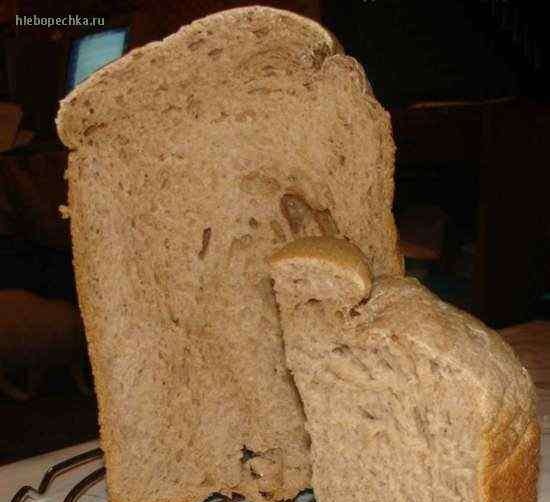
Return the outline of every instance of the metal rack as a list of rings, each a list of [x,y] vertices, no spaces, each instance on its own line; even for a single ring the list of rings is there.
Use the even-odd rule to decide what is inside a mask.
[[[44,475],[37,489],[31,486],[24,486],[20,488],[11,500],[11,502],[23,502],[29,498],[32,494],[40,495],[44,495],[53,480],[62,473],[68,470],[98,459],[102,457],[103,453],[100,448],[96,448],[73,457],[59,463],[49,468]],[[77,498],[105,476],[105,467],[101,467],[90,474],[83,479],[72,488],[65,498],[63,502],[74,502]]]
[[[11,500],[11,502],[24,502],[34,495],[44,495],[55,478],[62,473],[90,462],[102,458],[103,452],[100,448],[96,448],[70,458],[52,466],[45,473],[37,489],[31,486],[24,486],[20,488]],[[74,486],[66,496],[63,502],[74,502],[90,488],[105,477],[106,472],[105,467],[101,467],[88,475]],[[243,497],[238,494],[228,497],[218,493],[213,493],[203,502],[245,502]],[[293,502],[315,502],[313,494],[311,490],[304,490],[295,498]]]

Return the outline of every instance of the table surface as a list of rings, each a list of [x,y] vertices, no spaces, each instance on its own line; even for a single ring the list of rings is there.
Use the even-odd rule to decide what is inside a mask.
[[[550,321],[536,321],[529,323],[515,326],[501,330],[500,333],[507,342],[512,346],[522,363],[528,370],[536,386],[539,399],[539,417],[550,416]]]
[[[512,345],[523,364],[531,373],[539,394],[539,414],[543,428],[542,463],[542,475],[540,481],[539,502],[550,500],[550,322],[534,322],[500,331],[504,338]],[[8,502],[20,487],[26,485],[37,487],[44,473],[48,467],[77,454],[97,447],[97,440],[75,446],[4,466],[0,468],[0,501]],[[55,479],[45,497],[33,499],[45,502],[62,502],[64,497],[74,485],[88,474],[103,465],[101,460],[96,460],[76,469],[70,470]],[[98,502],[107,500],[104,479],[91,488],[77,500],[81,502]]]

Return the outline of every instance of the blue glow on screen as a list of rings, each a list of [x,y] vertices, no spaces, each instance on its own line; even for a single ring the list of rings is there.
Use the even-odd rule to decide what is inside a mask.
[[[85,36],[76,41],[72,46],[70,55],[68,72],[67,85],[69,91],[88,77],[100,68],[122,56],[125,49],[128,32],[128,28],[118,28]]]

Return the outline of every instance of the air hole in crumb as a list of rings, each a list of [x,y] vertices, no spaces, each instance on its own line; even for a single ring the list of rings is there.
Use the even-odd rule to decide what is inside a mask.
[[[200,484],[200,486],[212,486],[214,483],[210,474],[211,473],[206,473],[203,480]]]
[[[196,50],[205,42],[204,39],[200,39],[196,41],[191,43],[187,46],[189,50],[193,51]]]
[[[269,33],[269,27],[265,27],[254,30],[252,30],[252,32],[255,36],[259,38],[263,37]]]
[[[255,228],[257,228],[259,225],[258,221],[254,218],[253,217],[249,219],[249,223],[250,227]]]
[[[240,502],[245,500],[245,497],[242,495],[238,493],[233,492],[232,495],[231,500],[236,502]]]
[[[104,123],[97,123],[99,124],[94,124],[89,126],[83,131],[83,135],[86,136],[87,136],[100,129],[104,128],[107,125]]]
[[[338,228],[335,222],[329,209],[323,210],[317,210],[313,211],[313,215],[316,222],[322,234],[331,236],[339,234]]]
[[[273,498],[273,494],[274,493],[261,491],[259,492],[261,496],[269,500]]]
[[[228,497],[217,492],[214,492],[207,497],[204,502],[214,502],[232,500],[228,498]]]
[[[208,56],[213,57],[218,56],[224,50],[221,48],[217,48],[210,50],[207,54]]]
[[[287,194],[283,195],[280,201],[280,209],[282,214],[288,223],[291,231],[294,235],[302,233],[309,218],[313,216],[313,210],[303,198],[297,195],[288,192]]]
[[[371,413],[367,410],[361,407],[359,407],[359,409],[362,415],[366,418],[370,420],[376,420],[376,417]]]
[[[343,344],[335,347],[332,351],[334,353],[342,355],[348,353],[350,350],[349,346],[345,344]]]
[[[350,316],[353,317],[357,317],[361,315],[361,313],[354,308],[352,308],[349,313]]]
[[[393,371],[394,371],[394,369],[392,365],[391,365],[389,361],[384,358],[382,358],[382,363],[388,370]]]
[[[366,297],[362,299],[356,306],[357,307],[361,306],[366,305],[369,299],[369,298]]]
[[[342,311],[339,310],[335,312],[335,314],[336,318],[340,321],[343,321],[344,319],[344,315]]]
[[[312,489],[307,489],[298,493],[297,497],[292,501],[295,502],[312,502],[313,499],[314,501],[314,494]]]
[[[207,228],[203,230],[202,242],[202,246],[201,249],[198,254],[199,259],[203,260],[205,257],[207,253],[210,241],[211,235],[211,228]]]
[[[320,301],[320,300],[314,298],[310,298],[306,303],[308,305],[315,305],[321,302]]]
[[[259,455],[255,452],[247,448],[244,444],[241,450],[242,451],[241,462],[244,463],[258,456]]]

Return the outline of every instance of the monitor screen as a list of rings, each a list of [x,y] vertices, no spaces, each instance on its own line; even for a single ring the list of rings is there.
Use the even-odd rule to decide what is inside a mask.
[[[69,91],[100,68],[122,56],[126,47],[128,28],[116,28],[85,36],[75,41],[72,45],[69,60],[67,79],[67,90]]]

